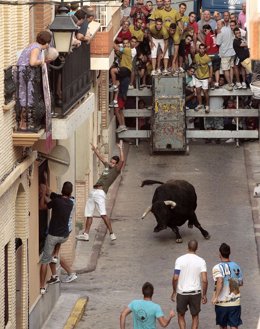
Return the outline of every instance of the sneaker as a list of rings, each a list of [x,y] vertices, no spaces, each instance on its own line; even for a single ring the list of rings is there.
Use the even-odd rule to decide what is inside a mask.
[[[247,89],[247,84],[244,82],[242,82],[242,89]]]
[[[156,70],[152,70],[151,75],[153,76],[157,75],[157,74]]]
[[[53,256],[51,262],[52,263],[57,264],[58,262],[58,257],[57,256]]]
[[[217,82],[215,82],[214,85],[215,88],[219,88],[219,83]]]
[[[64,283],[69,283],[77,279],[77,274],[75,273],[72,273],[68,275],[67,276],[64,280],[61,281]]]
[[[175,77],[179,76],[179,71],[177,69],[173,74],[174,78]]]
[[[184,73],[186,71],[181,67],[179,67],[179,73]]]
[[[116,237],[114,233],[111,233],[110,236],[111,241],[117,240],[116,239]]]
[[[205,106],[205,113],[210,113],[210,109],[209,106]]]
[[[157,69],[157,73],[159,76],[162,72],[161,71],[161,69]]]
[[[117,134],[118,133],[128,130],[127,129],[127,127],[123,125],[121,125],[115,130]]]
[[[162,73],[164,75],[168,75],[168,73],[169,73],[167,69],[164,69]]]
[[[140,89],[146,88],[148,86],[145,84],[141,84],[140,87]]]
[[[112,87],[113,91],[118,91],[118,86],[117,85],[113,85]]]
[[[109,105],[110,108],[118,107],[118,103],[117,100],[113,100]]]
[[[225,143],[234,143],[235,141],[235,139],[233,138],[231,138],[227,140],[226,139]]]
[[[52,285],[50,284],[55,284],[60,282],[60,280],[58,276],[53,277],[52,275],[51,278],[45,283]]]
[[[47,292],[47,289],[45,288],[40,288],[40,294],[43,295]]]
[[[242,89],[242,86],[240,82],[236,82],[235,86],[237,90],[238,89]]]
[[[231,84],[227,84],[224,86],[226,90],[231,91],[233,90],[233,86]]]
[[[129,84],[128,89],[129,90],[133,90],[134,88],[135,87],[131,84]]]
[[[80,234],[76,236],[77,241],[78,240],[85,241],[89,241],[89,234],[84,232],[83,234]]]
[[[197,108],[196,106],[194,110],[197,111],[202,110],[203,109],[203,105],[198,105]]]
[[[215,85],[211,85],[210,88],[210,90],[215,90]]]

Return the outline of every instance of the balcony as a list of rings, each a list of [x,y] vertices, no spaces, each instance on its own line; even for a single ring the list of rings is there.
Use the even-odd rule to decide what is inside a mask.
[[[51,68],[50,77],[51,92],[55,100],[55,108],[53,112],[53,116],[57,117],[64,117],[85,95],[89,91],[91,87],[92,78],[90,70],[90,45],[84,42],[79,48],[74,48],[72,52],[67,55],[66,59],[65,64],[61,69],[57,69]],[[60,66],[59,59],[58,58],[53,65]]]
[[[104,1],[100,4],[95,6],[96,18],[97,21],[100,22],[100,31],[97,32],[92,40],[90,45],[91,59],[91,70],[109,70],[113,62],[114,58],[113,42],[120,29],[120,18],[121,20],[120,6],[117,1]]]
[[[54,66],[49,66],[49,72],[42,67],[20,66],[16,66],[5,70],[5,100],[4,111],[14,108],[16,113],[16,126],[13,133],[13,142],[14,146],[30,147],[38,140],[44,138],[45,131],[52,132],[53,138],[67,136],[71,134],[73,129],[75,130],[77,125],[82,123],[82,118],[90,114],[85,112],[91,105],[91,110],[86,112],[91,112],[94,102],[94,96],[87,94],[91,87],[92,79],[90,68],[90,46],[83,42],[80,47],[73,50],[66,58],[65,64],[59,68],[59,59],[55,60]],[[15,103],[13,100],[14,89],[15,91]],[[64,128],[66,129],[61,133]]]

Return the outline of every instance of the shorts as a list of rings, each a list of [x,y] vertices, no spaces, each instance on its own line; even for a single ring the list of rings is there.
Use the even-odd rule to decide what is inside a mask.
[[[251,74],[252,72],[252,67],[251,60],[252,59],[249,58],[245,59],[245,60],[241,62],[242,67],[244,67],[247,73],[247,74]]]
[[[224,307],[216,305],[215,304],[216,320],[216,325],[218,325],[224,327],[230,326],[231,327],[237,327],[242,324],[241,315],[241,306],[232,306]]]
[[[123,78],[120,78],[119,93],[119,97],[122,98],[126,98],[128,90],[128,89],[130,82],[130,76],[127,76]]]
[[[152,38],[152,42],[156,45],[151,49],[151,58],[153,59],[157,58],[158,47],[159,49],[160,47],[163,53],[164,50],[164,40],[162,39],[156,39]],[[168,59],[169,58],[168,49],[167,49],[165,54],[164,57],[164,58]]]
[[[61,244],[67,241],[67,240],[69,236],[65,237],[61,237],[55,236],[48,234],[45,241],[42,257],[40,262],[43,264],[49,264],[52,260],[53,252],[56,245],[57,244]]]
[[[218,54],[214,54],[216,55],[210,56],[210,57],[212,61],[213,72],[215,73],[215,72],[220,70],[221,63],[221,59]]]
[[[123,98],[119,97],[118,98],[118,106],[120,110],[125,108],[125,104],[126,102]]]
[[[120,80],[126,77],[130,77],[131,76],[131,72],[128,68],[124,67],[118,67],[118,73],[116,75],[117,79]]]
[[[177,308],[176,309],[178,313],[184,315],[188,308],[187,306],[189,306],[190,311],[191,315],[195,316],[195,315],[199,314],[199,313],[201,309],[201,293],[193,295],[186,295],[178,294],[177,292],[177,296],[176,300],[177,304]]]
[[[204,90],[208,90],[208,79],[201,79],[203,80],[197,79],[195,76],[195,87],[198,88],[202,88]]]
[[[221,58],[221,68],[223,71],[228,70],[234,66],[234,56],[229,56],[231,57],[225,57]]]
[[[90,192],[89,197],[86,203],[84,216],[87,217],[93,217],[95,208],[96,207],[100,215],[106,215],[106,193],[101,189],[94,189]]]

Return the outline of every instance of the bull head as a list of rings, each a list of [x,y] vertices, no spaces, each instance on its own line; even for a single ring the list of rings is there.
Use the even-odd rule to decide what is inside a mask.
[[[167,201],[163,201],[166,206],[170,205],[171,207],[172,210],[175,206],[176,208],[176,203],[174,201],[170,200],[165,200]],[[143,214],[141,218],[144,219],[151,210],[152,209],[152,205],[148,207]]]

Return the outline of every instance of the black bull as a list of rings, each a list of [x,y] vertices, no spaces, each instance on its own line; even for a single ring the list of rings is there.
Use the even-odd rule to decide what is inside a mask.
[[[154,228],[154,232],[158,232],[168,227],[172,229],[176,235],[176,242],[181,243],[182,241],[178,226],[182,226],[188,219],[188,227],[192,229],[193,225],[199,229],[205,239],[209,239],[210,237],[209,233],[203,229],[198,221],[195,211],[197,206],[197,197],[194,186],[184,180],[170,180],[165,183],[153,180],[144,180],[141,186],[156,184],[161,184],[161,186],[157,187],[154,193],[151,206],[147,208],[142,217],[142,219],[151,211],[154,215],[158,225]]]

